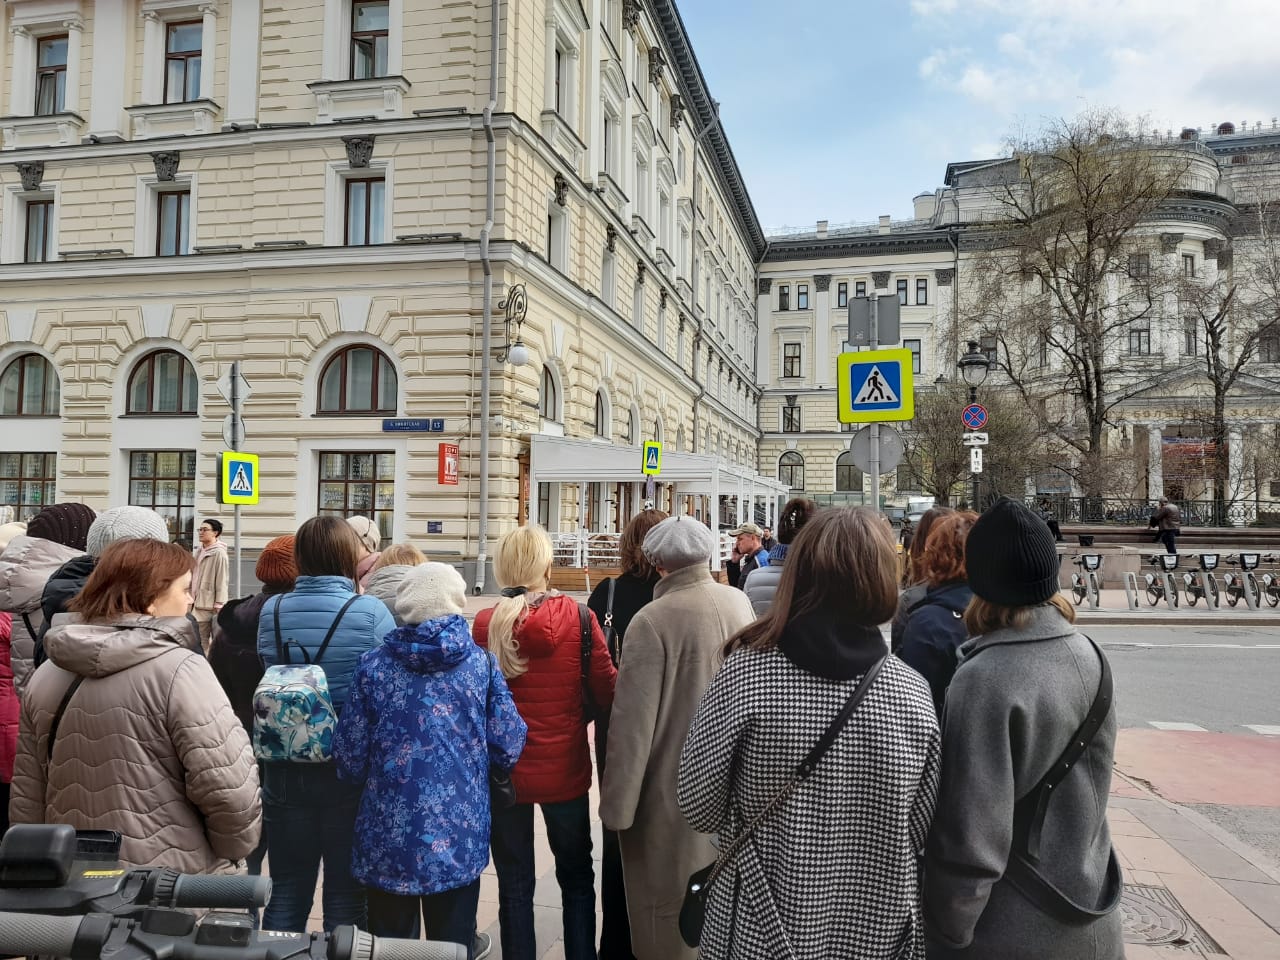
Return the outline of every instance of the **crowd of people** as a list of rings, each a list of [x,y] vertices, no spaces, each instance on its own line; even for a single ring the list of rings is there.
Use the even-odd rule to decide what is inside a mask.
[[[999,500],[981,515],[935,506],[915,526],[902,573],[891,527],[874,510],[825,508],[798,497],[780,511],[777,536],[750,523],[738,527],[726,584],[714,567],[718,536],[697,518],[644,510],[620,534],[620,575],[598,583],[585,604],[551,587],[552,541],[536,524],[517,527],[499,539],[493,565],[502,596],[470,622],[461,574],[407,544],[387,545],[369,518],[315,517],[261,549],[255,569],[261,592],[231,599],[220,523],[203,520],[195,554],[171,544],[163,518],[139,507],[48,506],[27,523],[0,526],[0,768],[12,823],[60,822],[121,832],[123,861],[204,872],[270,871],[274,889],[261,921],[265,929],[304,931],[322,871],[323,928],[355,923],[377,935],[448,940],[483,958],[493,945],[476,926],[481,874],[493,858],[502,956],[511,960],[537,958],[535,816],[540,811],[553,857],[567,960],[814,957],[905,958],[1120,958],[1119,876],[1105,816],[1116,727],[1109,668],[1101,651],[1074,628],[1074,609],[1060,598],[1055,538],[1043,521],[1015,500]],[[598,777],[602,832],[599,936],[590,790]]]

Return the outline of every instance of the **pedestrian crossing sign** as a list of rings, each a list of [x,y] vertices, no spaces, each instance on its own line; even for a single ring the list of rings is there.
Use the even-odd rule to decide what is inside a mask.
[[[908,349],[889,349],[873,351],[852,351],[839,354],[837,360],[837,392],[838,420],[843,423],[865,423],[910,420],[914,415],[914,402],[912,372],[913,352]]]
[[[656,476],[660,474],[662,454],[662,443],[657,441],[645,441],[642,448],[643,452],[642,459],[642,473],[647,476]]]
[[[220,454],[218,494],[218,503],[233,505],[253,505],[259,503],[260,487],[259,460],[258,456],[239,452],[229,452]]]

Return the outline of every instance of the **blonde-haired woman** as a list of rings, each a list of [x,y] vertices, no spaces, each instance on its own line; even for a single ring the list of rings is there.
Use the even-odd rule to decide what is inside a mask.
[[[499,916],[503,957],[509,960],[534,960],[536,955],[533,901],[534,884],[533,805],[541,807],[561,889],[566,960],[595,960],[595,895],[588,795],[592,779],[582,681],[582,639],[584,616],[591,635],[587,681],[595,707],[604,712],[611,706],[616,673],[595,616],[570,598],[549,588],[552,544],[544,529],[530,524],[507,533],[498,543],[493,566],[504,597],[495,607],[478,613],[473,630],[476,642],[494,653],[519,711],[529,727],[524,751],[511,774],[517,801],[513,807],[492,810],[491,848],[499,883]]]

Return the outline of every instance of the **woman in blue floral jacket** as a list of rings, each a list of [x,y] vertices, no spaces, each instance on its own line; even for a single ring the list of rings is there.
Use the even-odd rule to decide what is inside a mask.
[[[449,565],[428,562],[409,571],[397,590],[396,612],[406,625],[388,633],[382,646],[362,656],[334,742],[339,778],[364,785],[356,826],[351,872],[368,889],[369,931],[378,936],[418,938],[420,912],[430,938],[463,944],[472,950],[481,874],[489,859],[490,819],[488,772],[491,764],[510,770],[523,750],[527,729],[514,704],[500,670],[492,668],[490,655],[475,645],[464,617],[466,586],[461,576]]]

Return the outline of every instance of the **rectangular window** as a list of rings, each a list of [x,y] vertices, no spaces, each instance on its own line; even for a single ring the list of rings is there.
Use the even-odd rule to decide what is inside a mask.
[[[395,454],[391,452],[326,452],[321,452],[317,499],[317,514],[346,518],[356,515],[368,517],[376,522],[383,536],[383,545],[389,544],[393,531],[396,494],[395,487]]]
[[[193,542],[196,489],[196,451],[162,450],[158,451],[134,451],[130,453],[129,482],[129,504],[154,510],[165,519],[171,540],[190,548]]]
[[[927,305],[928,301],[927,297],[928,287],[928,281],[924,278],[916,279],[915,301],[916,305]]]
[[[156,256],[170,256],[185,255],[190,252],[189,238],[190,224],[190,190],[160,192],[157,196],[157,231]]]
[[[790,309],[789,300],[790,289],[789,285],[780,285],[779,290],[779,311],[786,311]]]
[[[903,348],[911,350],[912,356],[912,370],[913,374],[920,374],[921,370],[921,347],[922,341],[919,339],[903,339]]]
[[[1270,332],[1258,337],[1258,358],[1261,363],[1280,363],[1280,334]]]
[[[899,305],[905,305],[908,303],[908,280],[899,278],[896,282],[896,288]]]
[[[1193,317],[1186,317],[1183,322],[1184,341],[1183,350],[1184,354],[1188,356],[1196,356],[1198,351],[1199,333],[1199,324],[1197,318]]]
[[[348,178],[345,183],[345,244],[351,246],[381,244],[384,234],[384,215],[385,181],[382,177]]]
[[[801,343],[783,343],[783,356],[782,377],[787,378],[797,378],[801,376]]]
[[[351,79],[368,79],[388,76],[389,29],[389,3],[385,0],[381,2],[361,2],[357,0],[352,5],[351,44]]]
[[[1129,333],[1129,355],[1142,356],[1151,355],[1150,328],[1130,328]]]
[[[801,418],[800,407],[796,406],[784,406],[782,409],[782,432],[801,432]]]
[[[1274,499],[1280,498],[1280,481],[1272,480],[1269,484],[1268,494],[1269,498]]]
[[[1148,254],[1142,253],[1136,253],[1128,255],[1128,273],[1131,278],[1138,279],[1144,279],[1150,276],[1150,258]]]
[[[837,284],[837,307],[844,308],[848,305],[848,282],[841,282]]]
[[[980,351],[986,354],[989,362],[993,368],[998,362],[998,346],[996,337],[992,335],[980,336],[979,347]]]
[[[50,240],[52,228],[53,198],[32,198],[25,203],[26,223],[24,246],[24,262],[28,263],[47,262],[50,257]]]
[[[1194,254],[1182,254],[1182,273],[1184,278],[1191,279],[1196,277],[1196,262]]]
[[[565,58],[562,50],[557,46],[554,55],[554,108],[557,113],[564,114],[564,87],[563,76],[565,65]]]
[[[857,281],[855,284],[855,296],[860,298],[867,296],[867,286],[866,281]]]
[[[535,521],[546,529],[550,529],[551,483],[538,483],[537,488],[537,501]]]
[[[63,112],[65,105],[67,60],[68,56],[68,37],[64,35],[39,39],[37,48],[35,115],[46,116]]]
[[[27,453],[5,452],[0,454],[0,504],[12,506],[15,512],[15,519],[20,522],[27,522],[45,507],[56,502],[56,453]]]
[[[807,284],[798,284],[797,289],[796,308],[799,310],[807,310],[809,307],[809,293]]]
[[[200,21],[167,24],[164,99],[164,103],[182,103],[199,99],[202,64],[202,47],[203,27]]]

